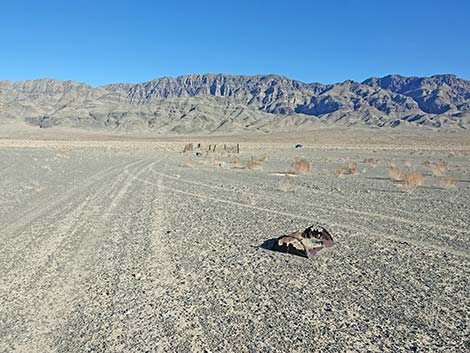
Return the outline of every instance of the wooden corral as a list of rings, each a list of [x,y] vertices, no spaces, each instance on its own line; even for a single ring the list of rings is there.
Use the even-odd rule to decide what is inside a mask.
[[[190,152],[195,152],[197,156],[198,155],[202,155],[204,153],[224,152],[227,153],[240,153],[240,146],[238,143],[234,145],[224,144],[223,145],[223,149],[219,148],[217,148],[218,144],[210,144],[206,146],[200,143],[198,143],[196,148],[195,149],[193,143],[184,144],[183,153]]]

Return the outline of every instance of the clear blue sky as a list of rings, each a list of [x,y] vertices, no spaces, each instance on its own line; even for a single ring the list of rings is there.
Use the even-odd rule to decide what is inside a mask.
[[[163,1],[79,1],[18,1],[3,1],[0,12],[1,45],[0,58],[0,79],[19,80],[42,78],[72,79],[97,85],[114,82],[140,82],[163,76],[173,76],[190,73],[281,74],[307,82],[331,83],[351,79],[361,81],[368,77],[397,73],[405,75],[429,75],[439,73],[453,73],[470,80],[470,1],[464,0],[393,0],[291,0],[279,1],[275,0]]]

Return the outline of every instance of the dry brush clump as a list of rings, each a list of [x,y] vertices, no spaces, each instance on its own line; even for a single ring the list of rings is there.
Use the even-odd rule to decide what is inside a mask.
[[[294,161],[291,165],[291,171],[296,174],[305,174],[310,172],[312,168],[311,169],[311,164],[306,160],[299,157],[296,157]]]
[[[441,178],[438,183],[438,186],[445,189],[451,189],[456,187],[457,186],[457,182],[453,177],[449,176],[447,177]]]
[[[242,162],[241,162],[239,158],[232,159],[234,160],[229,161],[229,164],[231,164],[232,168],[237,169],[244,169],[246,168]]]
[[[431,162],[427,160],[423,162],[420,165],[428,169],[430,169],[432,175],[435,176],[443,176],[446,172],[448,168],[448,162],[444,160],[439,160],[439,161],[435,163],[431,163]]]
[[[389,177],[392,181],[400,181],[403,179],[403,175],[402,173],[396,164],[393,161],[388,163],[387,169]]]
[[[408,169],[411,169],[412,167],[412,162],[409,160],[408,160],[404,162],[404,167]]]
[[[403,188],[408,192],[412,192],[417,188],[424,185],[424,178],[422,174],[418,172],[413,172],[411,173],[407,173],[403,174]]]
[[[446,172],[448,168],[448,162],[444,160],[441,160],[431,165],[430,168],[433,176],[443,176]]]
[[[244,166],[248,169],[261,169],[261,165],[266,161],[267,161],[267,155],[265,154],[259,158],[257,159],[253,157],[250,158],[252,159],[244,163]]]
[[[338,166],[336,169],[335,173],[337,177],[340,177],[346,173],[346,168],[342,166]]]
[[[218,164],[216,159],[214,162],[214,166],[218,166],[222,167],[228,166],[235,169],[260,169],[262,168],[262,164],[268,159],[267,155],[263,155],[258,159],[256,159],[256,158],[252,156],[250,160],[244,162],[239,159],[240,158],[235,158],[227,162],[221,162],[219,166]]]
[[[377,159],[371,158],[367,158],[369,159],[364,159],[363,163],[369,164],[374,168],[376,168],[379,164],[380,166],[381,161]]]
[[[337,158],[333,157],[324,157],[320,159],[321,162],[326,163],[331,163],[337,161]]]
[[[213,159],[212,162],[212,166],[217,168],[221,168],[223,165],[225,163],[217,159]]]
[[[348,174],[355,175],[359,173],[359,170],[356,162],[350,161],[349,160],[347,170]]]
[[[422,166],[426,168],[430,168],[432,164],[429,160],[426,160],[422,162],[421,165]]]
[[[248,169],[256,169],[260,168],[262,161],[252,159],[246,162],[245,163],[245,167]]]
[[[463,151],[452,151],[448,154],[448,158],[459,157],[461,157],[465,155],[465,152]]]
[[[339,177],[345,174],[347,174],[354,175],[359,174],[359,169],[357,163],[352,161],[348,161],[348,166],[344,167],[345,166],[338,166],[336,169],[335,173],[337,177]]]

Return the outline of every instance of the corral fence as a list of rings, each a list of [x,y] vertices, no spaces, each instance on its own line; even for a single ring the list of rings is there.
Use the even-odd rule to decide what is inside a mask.
[[[240,146],[238,143],[233,145],[227,144],[220,145],[214,144],[202,145],[204,144],[198,143],[195,147],[193,143],[187,143],[183,149],[183,153],[190,152],[196,153],[196,155],[201,155],[204,153],[224,152],[229,153],[240,153]]]

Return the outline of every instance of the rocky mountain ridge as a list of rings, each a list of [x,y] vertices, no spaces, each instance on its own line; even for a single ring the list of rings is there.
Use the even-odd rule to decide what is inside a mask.
[[[96,87],[83,83],[45,79],[18,82],[0,81],[0,122],[24,121],[42,127],[65,126],[87,128],[122,129],[141,129],[163,133],[204,133],[250,130],[267,132],[311,127],[321,124],[336,124],[380,127],[389,126],[393,127],[406,125],[439,128],[466,129],[470,127],[470,82],[453,75],[437,75],[429,77],[405,77],[397,75],[390,75],[380,78],[369,78],[361,83],[350,80],[335,84],[305,83],[277,75],[242,76],[217,74],[179,76],[175,78],[167,77],[135,84],[119,83]]]

